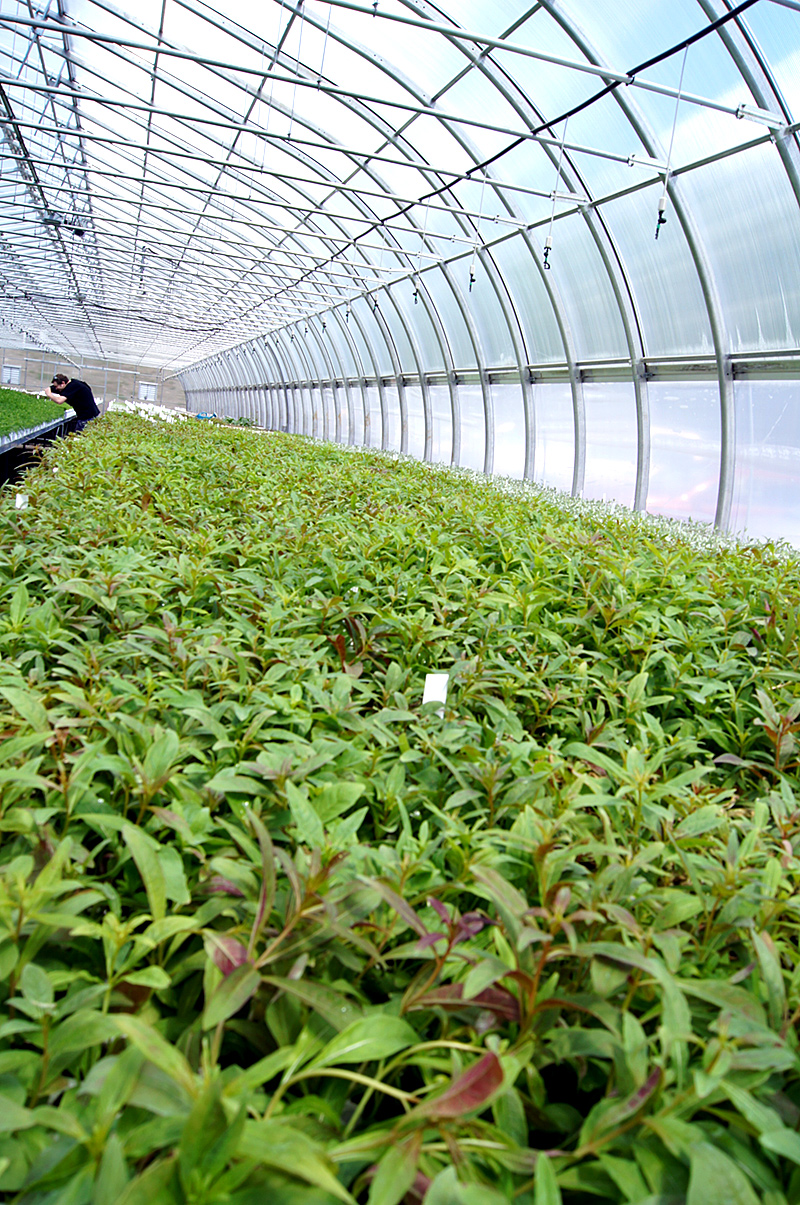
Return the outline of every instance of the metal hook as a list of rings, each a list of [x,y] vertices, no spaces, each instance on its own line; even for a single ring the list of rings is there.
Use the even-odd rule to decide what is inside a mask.
[[[549,262],[549,257],[552,247],[552,241],[550,236],[548,236],[545,241],[544,251],[543,266],[544,270],[550,270],[552,266]]]

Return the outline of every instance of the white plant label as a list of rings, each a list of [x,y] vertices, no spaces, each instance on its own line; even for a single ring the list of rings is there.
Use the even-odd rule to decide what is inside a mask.
[[[437,711],[441,717],[444,713],[444,705],[446,701],[449,677],[448,673],[428,673],[425,680],[422,703],[440,702],[442,706]]]

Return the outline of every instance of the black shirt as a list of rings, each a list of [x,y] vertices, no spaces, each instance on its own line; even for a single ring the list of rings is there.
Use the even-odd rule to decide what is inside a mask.
[[[95,400],[90,386],[85,382],[73,379],[68,382],[61,391],[61,395],[71,406],[79,420],[87,420],[98,416],[100,412]]]

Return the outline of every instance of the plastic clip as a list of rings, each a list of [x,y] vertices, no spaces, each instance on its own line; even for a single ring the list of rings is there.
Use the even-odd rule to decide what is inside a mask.
[[[667,220],[665,214],[667,200],[665,196],[663,196],[659,199],[658,206],[658,214],[655,232],[655,239],[658,240],[661,226],[666,224]]]
[[[546,237],[544,248],[543,266],[544,270],[550,270],[552,266],[549,262],[549,256],[552,249],[552,240],[550,236]]]

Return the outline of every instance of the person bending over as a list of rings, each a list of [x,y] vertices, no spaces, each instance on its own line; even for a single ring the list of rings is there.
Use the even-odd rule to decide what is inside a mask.
[[[76,415],[75,432],[81,432],[91,420],[99,416],[100,412],[89,385],[83,381],[70,379],[65,374],[61,373],[54,376],[49,389],[45,390],[45,395],[56,403],[71,406]]]

